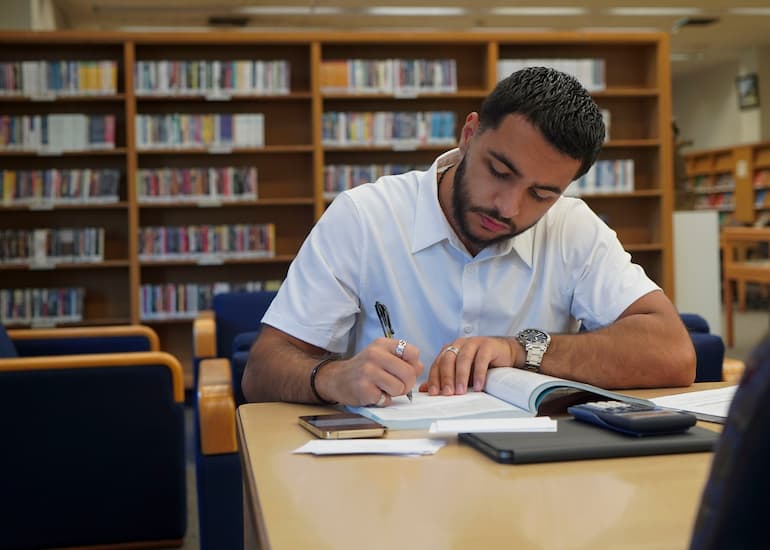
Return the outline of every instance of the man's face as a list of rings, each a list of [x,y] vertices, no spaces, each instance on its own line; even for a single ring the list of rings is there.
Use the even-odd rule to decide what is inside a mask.
[[[581,161],[570,157],[556,150],[536,128],[521,115],[508,115],[497,129],[489,129],[479,133],[477,124],[466,141],[462,158],[455,172],[452,195],[453,226],[469,251],[475,254],[485,247],[510,238],[524,231],[536,223],[556,201],[572,180],[580,167]],[[464,132],[474,121],[470,120],[466,125]]]

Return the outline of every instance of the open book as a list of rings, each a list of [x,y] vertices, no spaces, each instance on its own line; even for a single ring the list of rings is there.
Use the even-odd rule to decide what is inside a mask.
[[[427,429],[434,420],[456,418],[504,418],[565,413],[568,406],[578,403],[599,400],[613,400],[651,405],[650,401],[606,390],[584,383],[562,379],[516,368],[500,367],[489,369],[483,393],[470,391],[464,395],[450,396],[429,396],[425,393],[414,393],[414,400],[411,404],[405,396],[395,397],[391,406],[382,408],[374,407],[347,407],[347,409],[376,420],[390,429]]]

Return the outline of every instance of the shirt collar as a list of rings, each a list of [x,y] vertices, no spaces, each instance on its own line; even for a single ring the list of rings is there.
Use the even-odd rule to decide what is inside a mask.
[[[439,156],[419,180],[412,239],[412,253],[416,253],[444,240],[457,239],[453,229],[444,215],[438,200],[438,191],[437,180],[439,175],[460,161],[460,150],[456,148]],[[528,266],[532,268],[533,248],[533,226],[526,231],[513,238],[481,251],[477,258],[481,259],[509,254],[514,249],[518,255]]]
[[[418,190],[412,239],[412,253],[418,252],[445,239],[451,239],[452,229],[443,212],[438,200],[437,176],[451,167],[460,157],[459,149],[454,149],[443,154],[436,159],[431,167],[420,178]]]

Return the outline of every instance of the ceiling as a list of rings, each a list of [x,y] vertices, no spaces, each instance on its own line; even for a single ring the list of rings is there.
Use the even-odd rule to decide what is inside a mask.
[[[499,1],[483,0],[402,0],[394,3],[383,0],[53,0],[60,28],[75,29],[170,31],[215,29],[272,30],[453,30],[530,32],[547,30],[612,31],[627,32],[657,30],[671,33],[672,71],[679,74],[703,69],[718,63],[734,60],[755,47],[770,47],[770,1],[738,0],[731,2],[707,0],[654,1],[622,0],[615,1],[589,0],[582,2],[571,0]],[[401,15],[371,14],[367,8],[396,7],[453,8],[462,12],[450,15],[426,14]],[[682,25],[685,19],[699,19],[717,17],[718,22],[708,25]],[[239,26],[211,25],[211,17],[235,18]],[[542,14],[536,11],[548,7],[571,13],[567,15]],[[611,10],[624,7],[631,15],[619,15]],[[650,8],[670,11],[662,14],[647,14]],[[500,13],[501,8],[521,10],[512,14]],[[729,11],[739,7],[742,12]],[[286,13],[287,8],[297,13]]]

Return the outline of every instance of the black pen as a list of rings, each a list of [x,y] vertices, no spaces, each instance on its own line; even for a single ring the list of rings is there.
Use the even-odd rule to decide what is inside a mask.
[[[393,338],[394,334],[391,323],[389,313],[387,307],[382,303],[376,300],[375,305],[375,309],[385,337],[388,338]],[[413,402],[413,393],[411,389],[406,395],[409,401]]]

